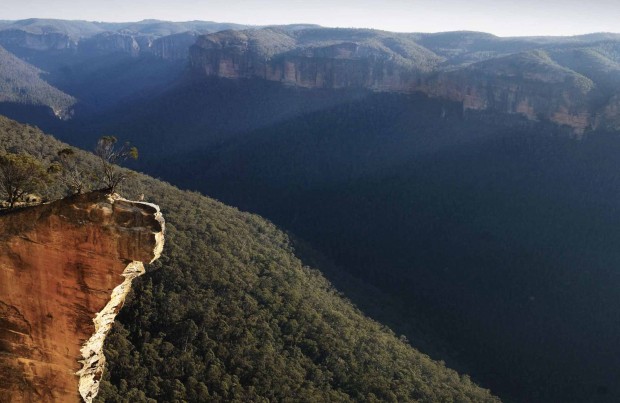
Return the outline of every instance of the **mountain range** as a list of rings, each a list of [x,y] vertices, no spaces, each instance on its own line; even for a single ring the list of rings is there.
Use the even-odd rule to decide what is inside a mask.
[[[126,90],[113,97],[115,102],[122,96],[147,89],[181,71],[172,72],[160,66],[163,62],[188,64],[199,75],[233,78],[260,78],[303,88],[359,88],[386,92],[425,93],[433,97],[461,102],[466,110],[489,110],[521,114],[532,120],[546,119],[570,127],[578,134],[598,126],[616,128],[613,112],[617,107],[618,73],[618,34],[599,34],[551,38],[541,37],[501,38],[478,32],[454,32],[434,34],[400,34],[381,31],[353,29],[328,29],[314,26],[296,25],[247,29],[240,25],[197,21],[182,23],[146,20],[136,23],[101,23],[32,19],[2,24],[0,28],[0,45],[51,75],[49,81],[87,104],[90,97],[74,85],[81,80],[100,81],[105,78],[92,75],[92,64],[110,63],[108,55],[113,55],[115,67],[125,70],[128,62],[121,55],[134,59],[151,58],[152,70],[139,69],[134,74],[151,75],[147,81],[135,76],[119,85]],[[129,69],[138,69],[130,63]]]
[[[266,217],[288,232],[302,260],[311,262],[362,311],[408,338],[410,344],[464,373],[506,401],[617,402],[620,382],[617,339],[620,335],[617,292],[620,257],[618,160],[620,119],[620,35],[603,33],[568,37],[529,37],[503,38],[480,32],[396,33],[365,29],[340,29],[303,25],[256,27],[201,22],[175,23],[156,21],[116,24],[50,20],[27,20],[0,23],[1,82],[17,82],[0,105],[0,113],[38,126],[73,145],[90,149],[100,135],[112,133],[137,145],[142,157],[132,167],[185,189],[196,190],[234,206]],[[64,107],[61,120],[52,112]]]

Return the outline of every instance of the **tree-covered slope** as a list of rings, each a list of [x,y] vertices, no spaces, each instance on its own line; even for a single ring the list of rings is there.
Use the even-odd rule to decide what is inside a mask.
[[[618,263],[620,259],[618,151],[620,144],[617,134],[596,132],[577,140],[554,124],[530,122],[513,115],[463,113],[460,105],[414,95],[368,94],[286,116],[275,100],[292,109],[318,92],[284,91],[252,82],[239,83],[234,81],[196,86],[197,97],[179,97],[151,110],[152,116],[171,114],[155,124],[156,119],[139,119],[97,132],[123,133],[147,147],[158,137],[166,148],[141,159],[143,169],[183,188],[200,190],[230,204],[261,214],[306,240],[350,275],[378,288],[403,307],[377,316],[420,346],[420,337],[407,326],[424,322],[434,331],[433,344],[447,345],[450,354],[437,355],[453,366],[467,364],[466,372],[507,400],[536,402],[569,401],[617,402],[620,377],[618,358]],[[365,312],[388,303],[346,291]],[[186,128],[174,125],[172,116],[179,116]],[[165,163],[151,158],[159,153],[166,156]],[[346,284],[329,274],[342,291]],[[252,112],[271,121],[251,119]]]
[[[260,217],[242,212],[195,193],[184,192],[157,180],[138,174],[124,185],[123,194],[130,198],[144,193],[147,200],[159,203],[167,221],[166,247],[163,256],[139,279],[110,336],[106,352],[109,366],[98,401],[360,401],[426,401],[430,402],[495,401],[494,397],[462,376],[415,350],[385,327],[367,318],[336,291],[318,271],[308,268],[297,258],[287,235]],[[0,151],[26,152],[48,161],[65,145],[31,127],[0,117]],[[92,167],[97,163],[93,155],[79,152],[80,165]],[[47,190],[50,197],[61,197],[64,190],[57,184]]]
[[[52,86],[39,77],[42,71],[18,58],[0,46],[0,103],[7,102],[49,107],[55,115],[62,118],[68,115],[72,106],[76,101],[73,97]]]

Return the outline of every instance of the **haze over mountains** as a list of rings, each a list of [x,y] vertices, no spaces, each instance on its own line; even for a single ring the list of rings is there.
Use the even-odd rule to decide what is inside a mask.
[[[364,312],[408,337],[412,345],[472,375],[473,379],[508,401],[618,401],[620,380],[618,299],[620,252],[619,168],[620,137],[620,35],[603,33],[570,37],[534,37],[502,38],[479,32],[417,33],[406,34],[362,29],[336,29],[308,26],[250,27],[202,22],[172,23],[157,21],[117,24],[43,20],[0,23],[0,74],[7,90],[0,112],[43,128],[71,144],[90,149],[99,135],[111,133],[138,145],[142,156],[136,167],[179,186],[200,191],[235,206],[263,215],[296,236],[300,245],[310,245],[308,256]],[[53,114],[61,106],[63,121]]]
[[[597,34],[568,37],[499,38],[489,34],[470,32],[435,34],[398,34],[381,31],[353,29],[330,29],[299,25],[241,30],[245,26],[207,22],[174,23],[148,20],[136,23],[99,23],[34,19],[2,24],[0,28],[0,45],[49,74],[48,81],[88,104],[93,96],[75,85],[105,78],[95,75],[104,67],[111,77],[115,72],[126,77],[120,94],[106,94],[115,100],[169,81],[183,72],[180,68],[170,71],[175,63],[187,66],[206,75],[228,78],[246,78],[257,77],[303,88],[358,88],[391,92],[422,92],[434,97],[462,102],[465,109],[497,111],[522,114],[533,120],[545,119],[574,128],[578,132],[601,125],[615,127],[611,111],[617,109],[618,69],[618,34]],[[154,58],[148,69],[136,66],[144,58]],[[219,34],[198,36],[222,30]],[[131,63],[122,57],[134,58]],[[63,109],[70,107],[65,100]]]

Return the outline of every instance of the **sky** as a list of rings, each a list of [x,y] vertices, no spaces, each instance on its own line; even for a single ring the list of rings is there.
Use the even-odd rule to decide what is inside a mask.
[[[155,19],[174,21],[203,20],[256,25],[266,25],[300,23],[312,23],[330,27],[348,27],[373,28],[399,32],[436,32],[460,30],[468,30],[488,32],[500,36],[551,35],[573,35],[596,32],[620,32],[620,0],[380,0],[135,0],[1,0],[0,20],[10,20],[30,18],[49,18],[115,22]]]

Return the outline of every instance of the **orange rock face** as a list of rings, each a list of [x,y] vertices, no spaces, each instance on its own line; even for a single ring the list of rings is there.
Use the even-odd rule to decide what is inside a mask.
[[[89,365],[90,378],[86,382],[82,395],[87,402],[96,394],[104,360],[93,340],[96,333],[101,340],[109,330],[101,324],[114,316],[120,308],[130,285],[127,280],[143,272],[142,262],[148,263],[157,258],[163,246],[164,223],[158,208],[154,205],[110,198],[100,191],[61,200],[53,203],[0,214],[0,402],[70,402],[81,401],[79,388],[80,378],[76,373]],[[129,267],[132,275],[126,274]]]

